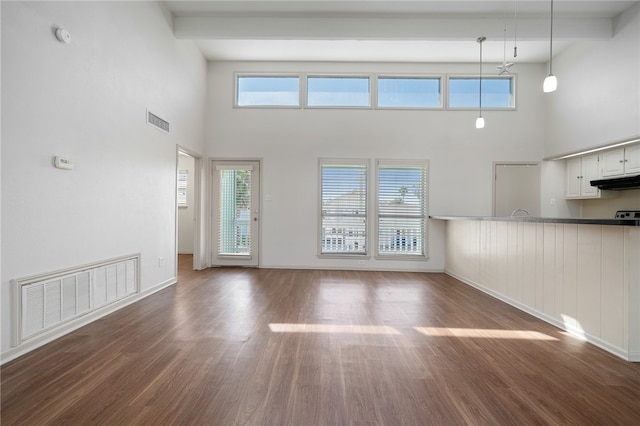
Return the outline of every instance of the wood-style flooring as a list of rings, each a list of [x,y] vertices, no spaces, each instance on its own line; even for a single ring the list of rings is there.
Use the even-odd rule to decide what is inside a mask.
[[[190,272],[191,257],[181,256],[178,283],[2,366],[1,425],[323,425],[443,425],[482,424],[495,425],[563,424],[640,425],[640,364],[626,362],[443,274],[376,272],[224,268]]]

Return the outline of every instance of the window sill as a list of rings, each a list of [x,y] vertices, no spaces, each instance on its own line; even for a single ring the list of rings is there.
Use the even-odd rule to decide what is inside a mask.
[[[379,260],[408,261],[424,261],[429,259],[429,255],[411,255],[400,254],[396,255],[378,255],[374,256],[374,259]]]
[[[364,260],[368,260],[372,257],[366,253],[346,253],[342,254],[338,253],[331,253],[329,254],[319,254],[316,256],[320,259],[341,259]]]

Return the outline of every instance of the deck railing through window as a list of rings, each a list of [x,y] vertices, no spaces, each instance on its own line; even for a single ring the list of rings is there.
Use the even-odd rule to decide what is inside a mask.
[[[423,254],[423,249],[422,244],[423,238],[421,229],[413,228],[400,228],[379,234],[378,249],[379,254]],[[362,229],[346,228],[325,228],[323,233],[322,248],[322,252],[340,253],[353,252],[357,252],[363,247],[365,240],[365,233]]]

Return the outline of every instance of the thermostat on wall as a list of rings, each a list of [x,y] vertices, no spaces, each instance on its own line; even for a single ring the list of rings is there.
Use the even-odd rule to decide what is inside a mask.
[[[68,170],[72,170],[74,167],[74,163],[72,160],[65,158],[57,156],[55,156],[54,159],[54,165],[56,168]]]

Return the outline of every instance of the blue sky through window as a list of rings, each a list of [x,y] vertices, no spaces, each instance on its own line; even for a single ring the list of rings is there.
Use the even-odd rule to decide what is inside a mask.
[[[513,91],[511,78],[482,78],[482,108],[513,108]],[[479,108],[479,77],[459,78],[449,78],[449,99],[448,106],[452,108]]]
[[[368,77],[308,77],[307,82],[307,105],[311,106],[356,107],[366,107],[370,106],[370,83]]]
[[[405,107],[412,108],[441,107],[441,101],[440,78],[420,78],[380,77],[378,80],[378,106],[383,107]]]
[[[237,79],[237,105],[242,106],[299,106],[299,77],[295,76],[239,76]]]

